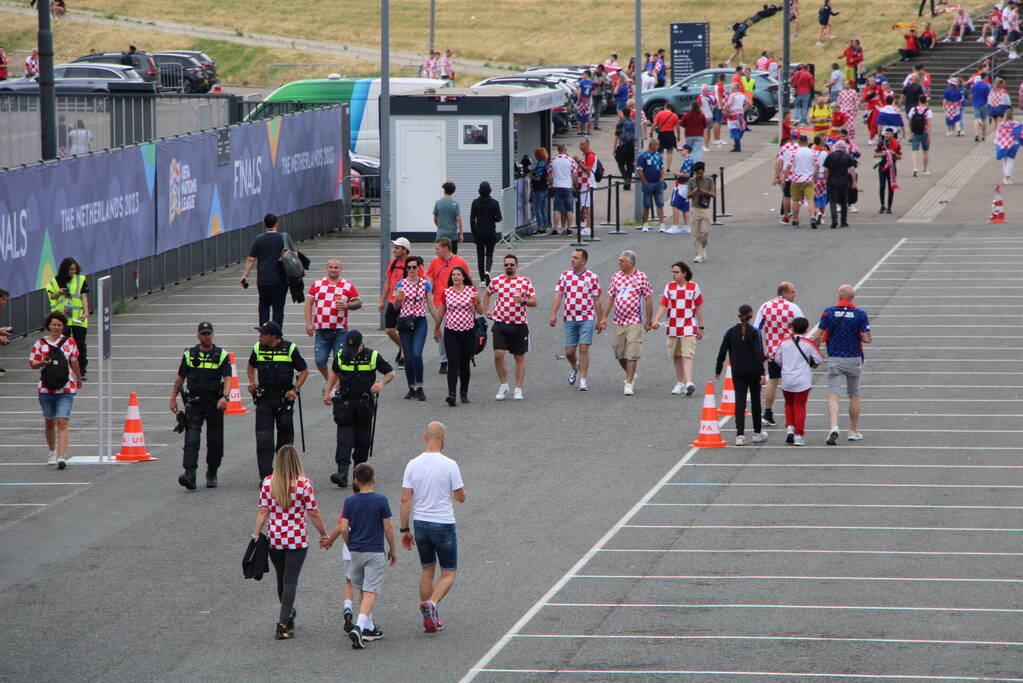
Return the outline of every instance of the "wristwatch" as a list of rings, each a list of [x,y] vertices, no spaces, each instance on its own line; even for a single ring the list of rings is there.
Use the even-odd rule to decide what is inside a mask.
[[[701,330],[705,329],[702,325],[697,328]]]
[[[404,528],[400,528],[399,531],[401,533],[409,532],[411,528],[405,527]]]

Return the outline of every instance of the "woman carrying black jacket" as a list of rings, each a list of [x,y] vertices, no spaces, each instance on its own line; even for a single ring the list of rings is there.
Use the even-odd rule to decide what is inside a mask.
[[[740,446],[746,445],[744,434],[747,392],[750,396],[754,430],[753,443],[765,442],[768,436],[762,432],[761,386],[765,384],[763,347],[760,332],[749,324],[755,314],[751,306],[744,304],[738,310],[739,323],[726,332],[719,350],[716,365],[715,378],[720,378],[727,354],[731,365],[733,382],[735,389],[735,412],[736,434],[735,445]]]
[[[490,274],[497,237],[496,224],[503,219],[498,201],[491,197],[491,185],[486,181],[481,181],[479,188],[479,197],[473,200],[470,211],[470,229],[476,246],[478,267],[481,278],[488,286],[491,280]]]

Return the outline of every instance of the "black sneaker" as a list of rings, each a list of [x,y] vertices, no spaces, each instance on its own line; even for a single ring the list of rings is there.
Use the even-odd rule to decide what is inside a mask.
[[[214,489],[218,487],[218,482],[217,475],[213,474],[207,473],[206,478],[206,488]]]
[[[362,631],[358,626],[354,626],[348,635],[351,640],[353,649],[365,649],[364,641]]]
[[[286,627],[289,632],[293,632],[295,629],[295,618],[297,614],[297,610],[293,608],[290,612]]]
[[[455,394],[448,394],[446,401],[450,407],[455,407],[456,405],[456,401]]]
[[[362,634],[364,642],[370,642],[382,639],[384,635],[382,631],[378,628],[374,627],[373,629],[364,630]]]
[[[336,484],[339,488],[346,488],[348,485],[346,473],[337,472],[330,475],[330,479],[332,483]]]
[[[344,625],[343,628],[345,633],[349,633],[353,630],[354,626],[353,617],[353,613],[351,609],[345,608],[343,614]]]
[[[286,625],[281,624],[277,622],[276,627],[275,640],[284,640],[291,639],[293,635]]]
[[[5,376],[6,372],[6,371],[4,368],[0,367],[0,377],[1,377]]]
[[[827,440],[826,441],[826,445],[833,446],[837,444],[837,440],[839,436],[839,431],[836,429],[832,429],[829,433]]]
[[[467,394],[461,394],[460,397],[460,402],[463,404],[468,404],[471,402],[470,401]]]
[[[440,362],[439,374],[444,375],[446,375],[448,370],[448,363],[446,362]]]
[[[178,484],[190,491],[195,490],[197,486],[196,487],[195,474],[187,471],[178,477]]]
[[[416,391],[416,396],[417,400],[421,401],[425,401],[426,397],[424,391],[422,387],[418,387]]]
[[[407,393],[404,397],[406,399],[411,399],[416,397],[416,390],[410,387]]]
[[[765,409],[763,412],[762,418],[762,422],[770,426],[776,426],[772,409]]]
[[[799,222],[795,221],[791,222],[791,228],[796,228],[798,229],[800,225]]]

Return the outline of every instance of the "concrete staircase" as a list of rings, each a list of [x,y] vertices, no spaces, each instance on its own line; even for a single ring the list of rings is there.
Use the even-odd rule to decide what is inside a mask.
[[[1005,78],[1007,87],[1013,93],[1023,79],[1023,59],[1010,60],[1007,52],[990,48],[984,44],[975,42],[978,33],[974,33],[972,37],[965,37],[962,43],[938,43],[933,50],[921,54],[909,62],[894,61],[884,65],[886,74],[897,92],[901,90],[901,84],[915,64],[923,64],[932,77],[932,90],[940,92],[944,89],[946,81],[952,74],[983,58],[993,54],[994,67],[996,75]],[[977,69],[971,68],[959,76],[966,79]]]

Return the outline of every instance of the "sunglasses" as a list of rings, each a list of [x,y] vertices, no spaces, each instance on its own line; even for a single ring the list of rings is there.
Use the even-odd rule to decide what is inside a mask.
[[[414,265],[407,266],[407,269],[410,270],[417,270],[418,268],[419,267],[415,265]]]

